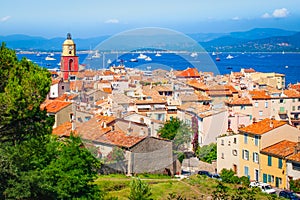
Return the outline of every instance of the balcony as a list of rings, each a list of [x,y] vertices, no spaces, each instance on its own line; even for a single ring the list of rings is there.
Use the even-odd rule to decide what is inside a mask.
[[[291,122],[294,123],[300,122],[300,118],[299,117],[297,118],[291,118]]]

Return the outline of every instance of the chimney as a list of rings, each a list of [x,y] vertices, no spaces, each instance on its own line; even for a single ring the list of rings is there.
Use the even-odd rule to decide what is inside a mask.
[[[71,127],[71,131],[75,131],[76,127],[75,118],[74,113],[70,113],[70,117]]]
[[[270,121],[270,128],[272,128],[273,130],[274,126],[272,119]]]

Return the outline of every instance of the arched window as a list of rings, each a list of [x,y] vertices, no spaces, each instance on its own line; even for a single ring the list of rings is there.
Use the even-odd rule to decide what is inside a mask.
[[[68,67],[69,65],[69,71],[71,71],[75,68],[73,66],[74,64],[73,59],[70,59],[69,62]]]

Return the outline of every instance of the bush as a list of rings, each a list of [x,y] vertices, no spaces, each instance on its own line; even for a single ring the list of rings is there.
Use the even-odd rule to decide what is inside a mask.
[[[138,178],[133,178],[130,184],[130,191],[129,200],[146,200],[151,199],[151,189],[147,183],[143,182]]]
[[[228,183],[232,183],[237,184],[241,182],[240,178],[234,175],[236,174],[234,172],[231,168],[230,170],[226,169],[222,169],[220,175],[220,176],[222,180],[222,182]]]

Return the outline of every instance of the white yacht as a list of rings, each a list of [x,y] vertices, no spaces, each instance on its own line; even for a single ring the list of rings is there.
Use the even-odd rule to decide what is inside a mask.
[[[195,52],[194,52],[193,53],[192,52],[190,56],[192,57],[195,57],[199,55]]]
[[[146,59],[147,57],[147,56],[141,53],[140,53],[138,57],[136,58],[141,59]]]
[[[145,61],[152,61],[152,60],[149,56],[145,58]]]
[[[92,58],[100,58],[100,55],[98,51],[97,50],[93,56],[92,54]]]
[[[156,57],[160,57],[161,55],[161,54],[157,52],[155,55]]]
[[[57,60],[55,58],[51,56],[48,56],[44,59],[49,61],[50,60]]]
[[[229,54],[226,58],[227,59],[233,59],[234,57],[233,56]]]

